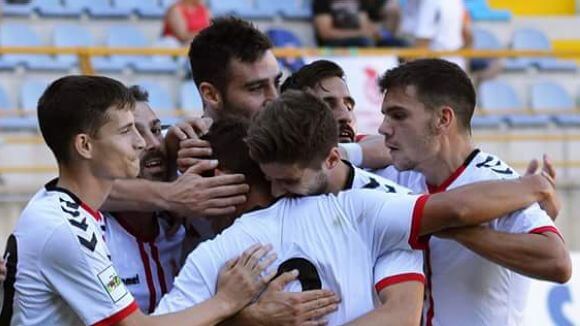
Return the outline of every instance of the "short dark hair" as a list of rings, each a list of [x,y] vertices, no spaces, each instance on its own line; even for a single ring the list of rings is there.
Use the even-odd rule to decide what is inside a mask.
[[[471,129],[470,122],[474,112],[476,103],[476,95],[473,84],[465,72],[457,65],[451,62],[440,59],[422,59],[409,62],[387,71],[379,80],[379,85],[383,93],[389,89],[402,88],[413,85],[416,89],[419,101],[423,103],[428,109],[433,110],[437,107],[448,105],[453,109],[458,119],[459,125],[466,131],[470,133]]]
[[[239,173],[243,174],[251,185],[265,183],[266,179],[258,164],[250,158],[248,146],[245,141],[249,126],[249,121],[243,118],[225,117],[211,124],[210,131],[200,138],[211,143],[212,151],[212,158],[217,159],[219,163],[218,168],[231,173]]]
[[[278,98],[267,104],[263,110],[256,115],[248,131],[247,143],[250,150],[250,156],[259,163],[283,163],[292,164],[297,163],[303,167],[320,168],[319,163],[329,154],[330,150],[338,144],[338,128],[331,110],[323,100],[308,92],[293,90],[288,90]]]
[[[39,99],[37,111],[40,130],[45,141],[54,154],[58,162],[62,164],[70,162],[71,157],[70,148],[71,142],[75,135],[82,133],[86,133],[94,136],[102,126],[106,123],[108,118],[106,112],[111,106],[119,109],[134,108],[134,99],[126,86],[113,79],[101,76],[78,76],[67,76],[59,79],[50,84]]]
[[[345,74],[342,68],[334,62],[326,60],[318,60],[304,66],[287,78],[281,86],[281,92],[285,92],[287,90],[304,90],[308,88],[314,88],[324,79],[332,77],[337,77],[343,79],[345,78]]]
[[[149,100],[149,93],[145,89],[138,85],[133,85],[129,87],[129,90],[135,101],[140,102],[148,102]]]
[[[251,23],[235,17],[223,17],[214,19],[211,25],[200,32],[191,42],[188,55],[189,57],[193,80],[198,87],[203,82],[209,82],[222,92],[224,91],[227,84],[228,71],[230,67],[231,60],[235,58],[245,63],[252,63],[261,58],[268,49],[272,48],[272,44],[266,35],[259,30]]]

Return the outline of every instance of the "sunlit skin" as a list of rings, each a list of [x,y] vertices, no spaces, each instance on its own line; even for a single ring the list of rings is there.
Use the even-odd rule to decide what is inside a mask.
[[[140,157],[140,170],[139,177],[150,180],[161,181],[166,181],[168,177],[168,168],[165,145],[161,127],[161,122],[150,107],[147,102],[137,102],[134,113],[135,119],[135,125],[138,131],[145,141],[145,147]]]
[[[328,185],[328,178],[325,172],[325,168],[315,169],[308,167],[304,168],[297,164],[276,163],[271,163],[259,164],[262,170],[271,184],[271,192],[274,197],[278,197],[288,195],[301,195],[299,196],[314,195],[324,193]]]
[[[232,59],[228,67],[229,71],[226,89],[223,95],[220,109],[226,114],[239,115],[250,118],[258,112],[270,101],[279,96],[279,86],[282,75],[277,61],[272,52],[268,49],[263,56],[253,63],[242,62],[236,58]]]
[[[429,163],[439,149],[438,144],[435,140],[435,134],[432,127],[434,114],[426,109],[425,105],[417,99],[416,90],[414,86],[407,86],[405,89],[401,88],[397,88],[387,91],[382,106],[382,112],[384,116],[383,122],[379,128],[379,133],[383,135],[385,139],[385,144],[390,150],[394,167],[402,171],[407,170],[416,170],[421,171],[421,167]]]
[[[91,160],[91,168],[94,175],[104,179],[111,179],[133,178],[138,175],[140,166],[140,156],[144,145],[144,141],[135,127],[133,111],[125,109],[108,109],[107,114],[108,118],[106,123],[100,128],[95,136],[91,137],[92,153],[93,157],[98,159]]]
[[[321,80],[316,86],[310,89],[315,95],[319,97],[327,103],[331,109],[334,117],[338,124],[339,128],[339,142],[353,142],[356,134],[356,122],[354,113],[355,101],[351,95],[346,83],[344,80],[338,77],[330,77]]]

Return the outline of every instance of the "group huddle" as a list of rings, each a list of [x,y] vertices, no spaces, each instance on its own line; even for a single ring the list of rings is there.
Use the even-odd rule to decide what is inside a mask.
[[[363,324],[406,325],[521,325],[530,278],[563,283],[571,277],[569,252],[554,222],[559,210],[554,171],[547,157],[539,173],[533,163],[523,177],[494,155],[475,148],[471,143],[471,121],[477,98],[471,80],[459,66],[444,60],[424,59],[408,62],[385,72],[378,82],[384,97],[380,110],[384,118],[376,136],[356,134],[355,101],[350,95],[341,67],[324,59],[306,65],[279,84],[282,76],[267,37],[248,22],[235,18],[220,18],[194,38],[188,51],[193,79],[203,99],[204,118],[188,118],[164,131],[143,89],[100,76],[66,76],[51,83],[37,103],[40,133],[58,161],[59,175],[36,193],[27,205],[6,245],[6,261],[1,270],[3,298],[0,325],[202,325],[223,323],[281,325]]]

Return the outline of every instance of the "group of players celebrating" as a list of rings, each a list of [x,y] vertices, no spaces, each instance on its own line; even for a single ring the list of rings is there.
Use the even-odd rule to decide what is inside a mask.
[[[350,96],[341,67],[325,59],[308,64],[280,84],[281,74],[269,39],[249,22],[230,17],[217,19],[191,42],[189,56],[193,78],[203,100],[205,118],[192,118],[170,127],[164,136],[159,118],[148,104],[146,91],[101,76],[68,76],[51,83],[37,103],[40,132],[58,162],[59,176],[36,193],[27,205],[7,243],[0,325],[183,325],[230,324],[275,325],[370,324],[401,325],[519,325],[522,321],[530,278],[563,283],[571,277],[571,261],[562,236],[553,222],[559,211],[554,170],[546,158],[539,174],[534,163],[522,177],[497,157],[472,146],[470,122],[475,108],[476,93],[468,76],[456,64],[436,59],[415,60],[387,71],[378,82],[384,97],[379,135],[357,135],[354,114],[355,100]]]

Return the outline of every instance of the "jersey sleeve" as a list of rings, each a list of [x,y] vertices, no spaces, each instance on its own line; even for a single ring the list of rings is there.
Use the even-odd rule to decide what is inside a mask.
[[[396,284],[409,281],[418,281],[422,283],[426,282],[423,270],[423,252],[415,250],[404,250],[400,249],[390,251],[379,257],[374,266],[374,282],[377,293],[379,293],[386,287]]]
[[[533,204],[525,209],[517,211],[505,217],[498,220],[496,226],[497,230],[512,233],[537,233],[552,232],[561,236],[559,231],[556,227],[554,223],[544,210],[542,210],[538,204]]]
[[[208,240],[202,243],[189,254],[181,270],[175,279],[173,287],[169,293],[162,297],[154,313],[156,315],[175,312],[191,307],[209,299],[215,295],[217,289],[218,277],[220,271],[227,261],[240,255],[244,250],[257,243],[262,243],[264,239],[255,238],[245,231],[244,227],[247,223],[237,220],[234,224],[212,240]]]
[[[432,39],[438,31],[436,27],[439,16],[437,5],[438,1],[430,0],[422,0],[419,6],[417,18],[417,25],[415,31],[415,37],[417,38]]]
[[[72,232],[67,224],[63,224],[55,229],[47,241],[41,254],[41,268],[42,274],[51,288],[66,302],[85,324],[92,325],[113,325],[124,319],[138,309],[138,305],[121,280],[107,255],[106,247],[97,245],[97,241],[102,241],[101,237],[93,233],[93,237],[83,246],[82,241],[88,241]]]
[[[428,198],[428,195],[415,195],[389,194],[373,190],[359,189],[341,193],[343,200],[351,218],[362,238],[368,242],[371,253],[375,259],[390,250],[399,249],[421,249],[418,233],[423,213],[423,208]]]

